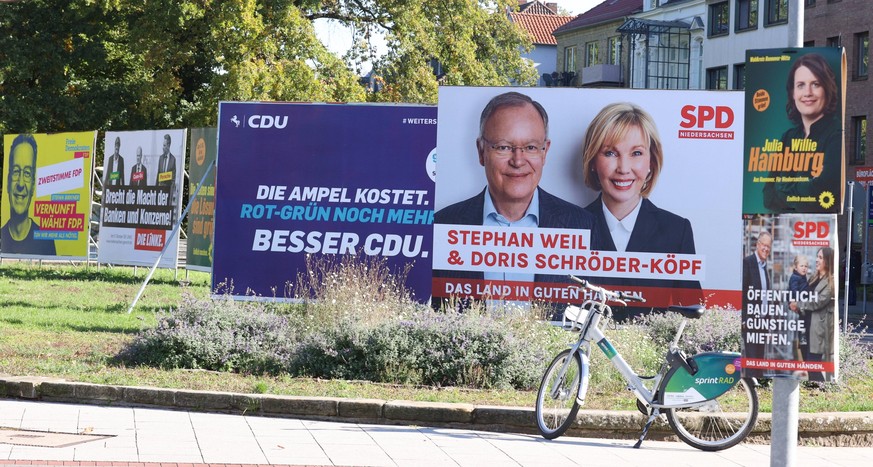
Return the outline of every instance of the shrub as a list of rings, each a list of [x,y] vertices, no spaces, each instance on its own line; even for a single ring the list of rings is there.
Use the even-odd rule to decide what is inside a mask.
[[[871,362],[873,362],[873,346],[862,341],[862,335],[867,334],[867,328],[858,325],[848,324],[847,328],[844,333],[841,328],[839,338],[840,380],[845,381],[853,379],[869,379],[873,378],[873,368],[871,368]]]
[[[297,351],[297,357],[292,365],[292,373],[317,377],[333,377],[442,386],[459,386],[485,388],[534,388],[539,381],[548,349],[528,340],[527,336],[546,325],[542,323],[524,322],[514,318],[472,312],[463,314],[438,312],[422,307],[411,319],[386,322],[369,329],[360,323],[348,322],[345,326],[322,333],[313,333],[304,339]]]
[[[873,377],[873,346],[862,341],[862,335],[867,333],[867,328],[849,323],[844,333],[841,324],[839,335],[839,382],[827,382],[805,381],[805,387],[820,389],[824,391],[834,391],[848,387],[850,381],[868,380]]]
[[[411,265],[400,271],[390,269],[385,258],[366,256],[323,256],[307,255],[306,260],[306,272],[299,273],[292,291],[294,299],[301,303],[300,312],[308,325],[317,327],[330,326],[349,320],[373,325],[407,315],[418,306],[404,285]]]
[[[711,308],[699,319],[689,320],[680,342],[680,346],[687,354],[691,355],[701,352],[723,350],[739,352],[741,348],[741,317],[739,311],[720,308]],[[660,348],[666,349],[672,341],[683,317],[677,313],[650,313],[639,318],[634,322],[641,326],[651,337]]]
[[[236,302],[228,298],[212,299],[198,299],[185,294],[178,308],[161,313],[156,327],[141,332],[118,357],[124,363],[150,365],[166,368],[186,368],[249,373],[275,373],[287,367],[293,347],[293,342],[288,332],[288,319],[269,310],[266,304],[254,302]]]
[[[192,368],[260,374],[285,374],[444,386],[532,388],[536,386],[547,359],[557,351],[560,331],[532,318],[540,309],[491,314],[478,306],[464,313],[441,313],[414,302],[403,287],[401,278],[388,270],[384,260],[369,258],[309,258],[307,262],[307,273],[300,276],[295,287],[300,303],[293,305],[278,305],[259,302],[235,302],[229,298],[205,299],[184,298],[179,307],[162,314],[156,327],[142,332],[120,356],[122,361],[171,368]]]

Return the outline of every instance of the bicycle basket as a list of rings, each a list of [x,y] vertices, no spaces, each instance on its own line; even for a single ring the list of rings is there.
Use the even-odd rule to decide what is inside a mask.
[[[569,331],[581,331],[584,324],[587,319],[589,312],[588,308],[583,308],[571,305],[565,309],[562,321],[562,328]]]

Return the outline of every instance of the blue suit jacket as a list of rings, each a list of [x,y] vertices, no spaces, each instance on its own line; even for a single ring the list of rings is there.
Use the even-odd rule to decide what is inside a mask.
[[[769,289],[771,280],[770,275],[770,271],[765,266],[765,276],[766,284],[762,284],[758,267],[758,259],[757,255],[754,251],[751,255],[746,256],[743,260],[743,274],[742,279],[743,283],[741,291],[744,295],[750,287],[756,290]],[[760,303],[759,299],[756,303]]]
[[[545,228],[593,229],[595,220],[593,216],[580,207],[548,193],[544,190],[538,187],[539,205],[539,212],[538,227]],[[484,196],[487,192],[487,187],[477,195],[439,210],[434,216],[434,223],[442,224],[483,225]],[[484,279],[484,273],[477,271],[456,271],[434,270],[433,276],[447,278]],[[555,275],[537,274],[534,280],[538,282],[568,282],[566,275]]]

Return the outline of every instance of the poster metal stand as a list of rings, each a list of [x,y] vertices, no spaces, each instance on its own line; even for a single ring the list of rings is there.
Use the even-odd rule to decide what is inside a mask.
[[[173,238],[178,232],[181,227],[182,222],[187,215],[196,197],[205,181],[215,167],[216,164],[214,160],[209,166],[202,177],[194,191],[190,196],[188,203],[179,218],[168,238]],[[167,241],[161,252],[150,269],[142,285],[126,313],[130,314],[143,294],[146,287],[152,277],[171,242]]]

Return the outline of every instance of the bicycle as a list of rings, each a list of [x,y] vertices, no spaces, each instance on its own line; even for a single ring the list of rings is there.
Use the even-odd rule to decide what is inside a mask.
[[[552,439],[562,436],[574,422],[580,406],[584,404],[589,382],[589,359],[592,341],[602,351],[623,377],[637,398],[637,408],[648,418],[635,447],[640,447],[652,424],[661,414],[665,415],[671,429],[685,443],[705,451],[717,451],[729,448],[743,441],[754,427],[758,413],[758,399],[755,379],[740,376],[740,354],[733,352],[706,352],[688,357],[679,349],[678,344],[688,320],[700,318],[705,312],[704,306],[669,306],[669,310],[681,314],[683,319],[656,376],[639,376],[626,362],[605,336],[603,330],[613,315],[608,301],[627,306],[627,302],[645,302],[641,297],[621,292],[613,292],[570,275],[583,288],[594,293],[579,307],[570,305],[563,314],[562,327],[579,335],[576,343],[556,356],[545,372],[537,394],[536,415],[538,428],[543,438]]]

